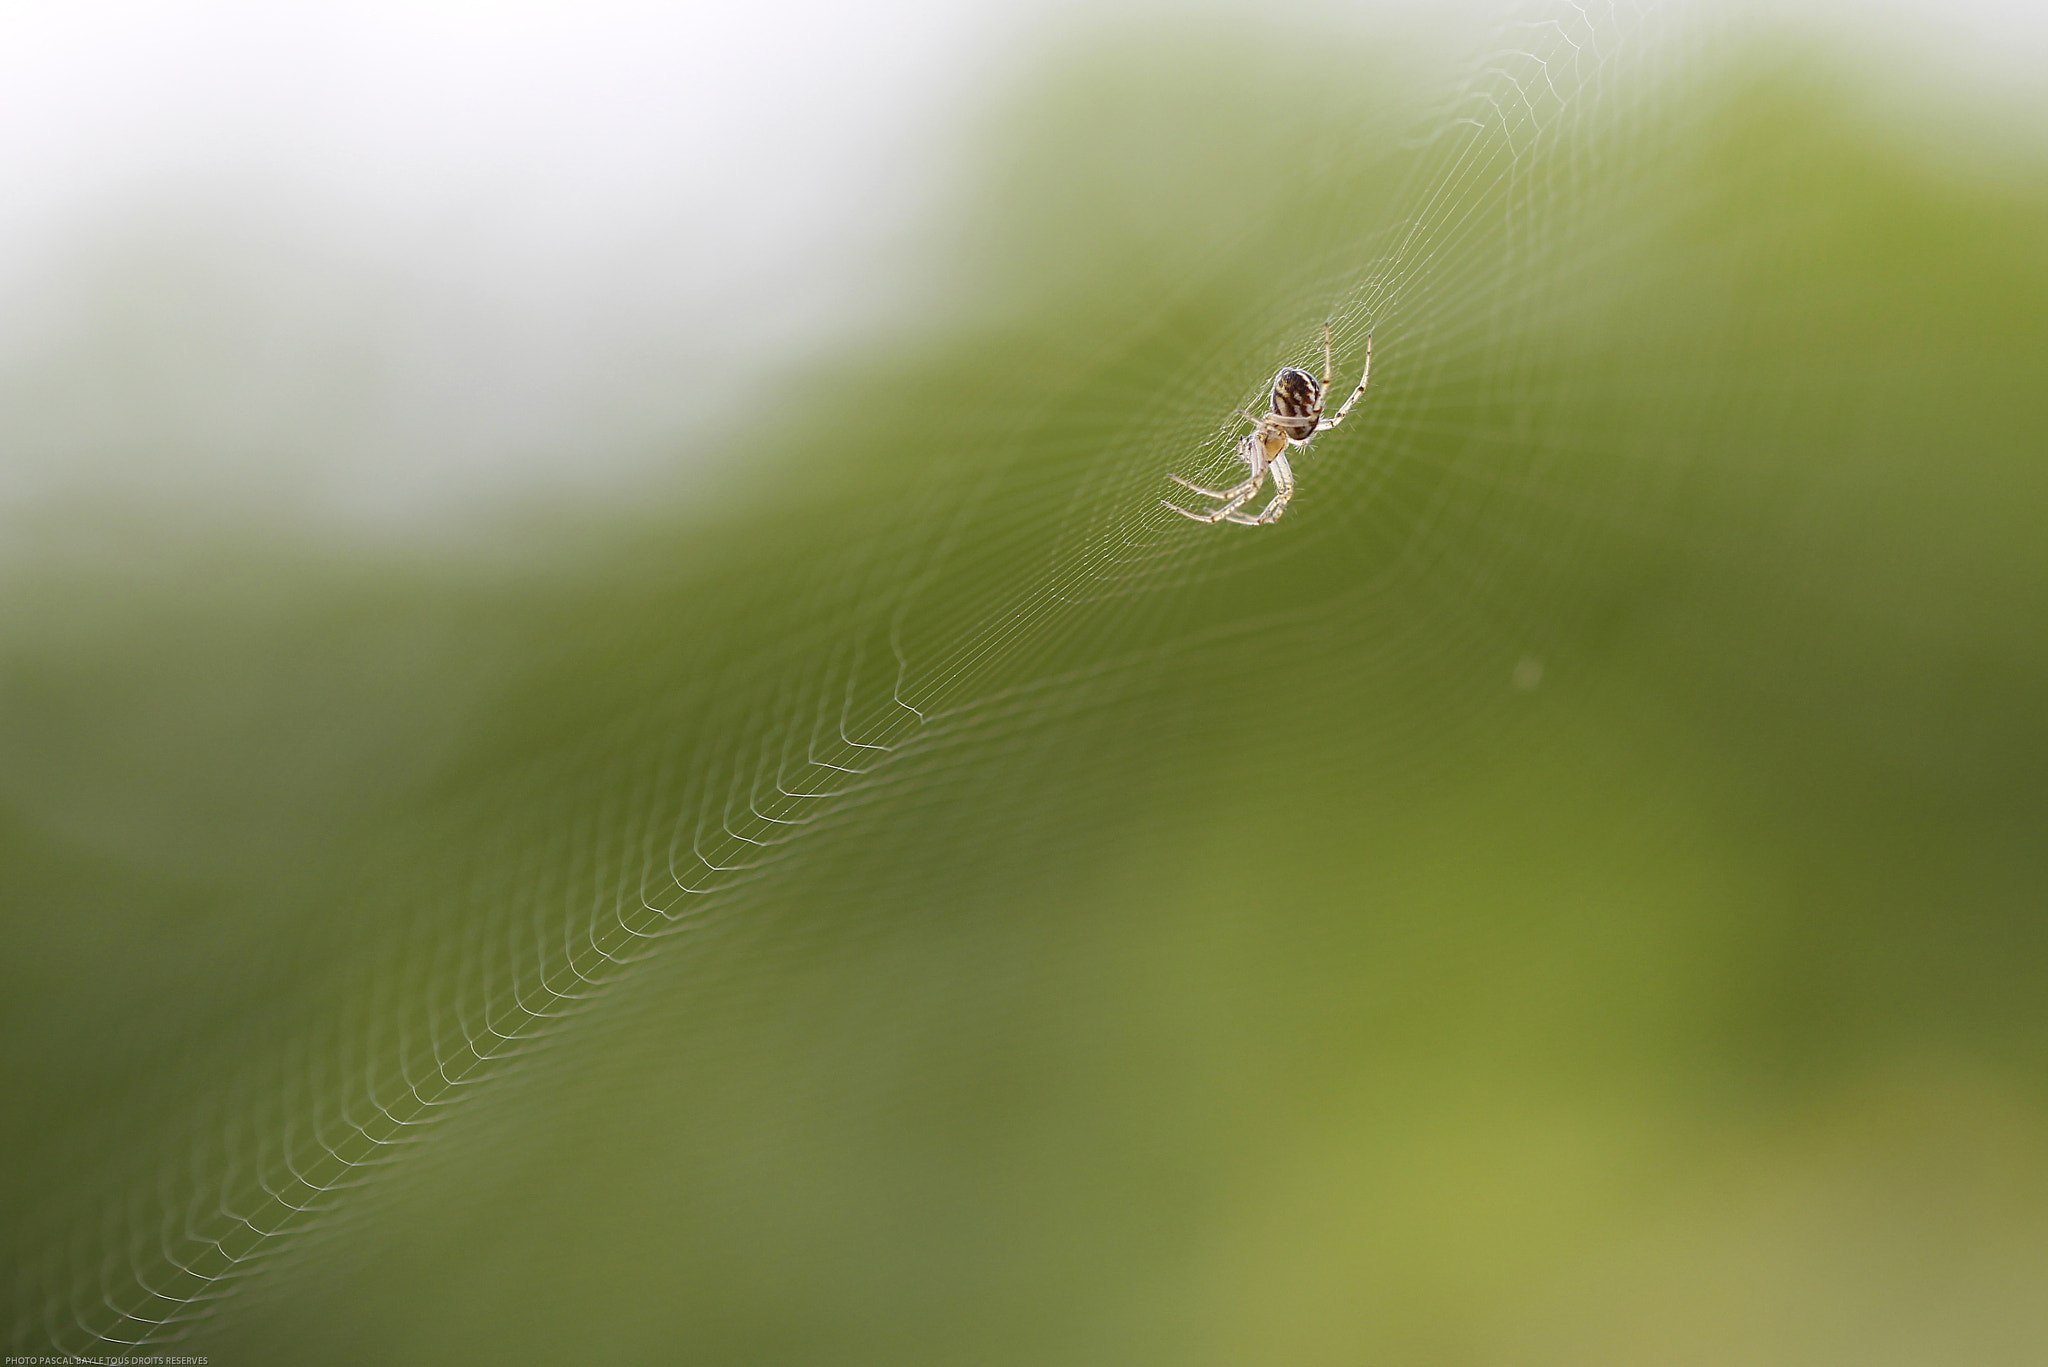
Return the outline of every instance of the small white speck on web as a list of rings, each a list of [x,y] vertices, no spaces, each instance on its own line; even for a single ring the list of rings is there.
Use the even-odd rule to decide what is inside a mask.
[[[1544,671],[1544,666],[1541,660],[1532,656],[1524,656],[1515,665],[1512,674],[1512,684],[1519,691],[1532,691],[1541,683]]]

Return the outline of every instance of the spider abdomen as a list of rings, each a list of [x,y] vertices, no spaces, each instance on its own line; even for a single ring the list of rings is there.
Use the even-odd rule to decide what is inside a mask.
[[[1270,403],[1273,414],[1278,417],[1291,438],[1300,441],[1313,433],[1321,412],[1321,384],[1312,374],[1289,366],[1280,370],[1274,378]]]

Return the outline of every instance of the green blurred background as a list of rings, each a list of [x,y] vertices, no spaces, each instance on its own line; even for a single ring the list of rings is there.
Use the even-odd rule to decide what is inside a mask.
[[[795,370],[774,413],[707,411],[673,478],[621,505],[502,522],[492,554],[336,548],[284,525],[164,527],[85,505],[12,558],[0,643],[5,1112],[0,1188],[15,1353],[176,1334],[218,1364],[607,1360],[721,1363],[2032,1363],[2048,1354],[2048,539],[2048,168],[1989,112],[1907,135],[1852,52],[1580,14],[1572,24],[1474,33],[1475,62],[1340,32],[1310,52],[1217,18],[1181,35],[1110,27],[1052,51],[974,131],[961,185],[928,237],[929,319]],[[1374,393],[1300,464],[1301,495],[1274,528],[1195,528],[1156,508],[1168,472],[1220,472],[1228,416],[1335,317],[1342,386],[1374,331]],[[239,1291],[183,1330],[145,1325],[212,1287]],[[291,1172],[342,1185],[304,1216]]]

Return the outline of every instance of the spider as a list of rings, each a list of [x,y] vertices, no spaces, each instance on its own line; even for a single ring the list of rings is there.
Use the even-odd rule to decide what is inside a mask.
[[[1206,524],[1228,521],[1253,526],[1270,524],[1283,515],[1294,492],[1294,476],[1284,452],[1289,445],[1305,447],[1315,435],[1339,426],[1367,390],[1371,359],[1371,336],[1365,340],[1365,367],[1358,386],[1331,419],[1321,417],[1334,363],[1330,325],[1324,324],[1321,334],[1326,364],[1321,382],[1307,372],[1293,367],[1282,368],[1273,379],[1269,413],[1258,418],[1242,408],[1238,413],[1254,427],[1239,443],[1236,454],[1250,468],[1248,479],[1222,492],[1205,488],[1175,474],[1170,479],[1219,505],[1205,512],[1193,512],[1162,498],[1162,505],[1192,520]],[[1259,493],[1269,469],[1274,478],[1275,492],[1268,504],[1255,515],[1239,511]]]

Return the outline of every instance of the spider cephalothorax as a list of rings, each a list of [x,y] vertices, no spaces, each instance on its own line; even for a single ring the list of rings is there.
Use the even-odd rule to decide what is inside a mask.
[[[1227,520],[1246,525],[1264,525],[1277,520],[1284,513],[1294,489],[1293,473],[1284,453],[1289,445],[1304,446],[1317,434],[1339,426],[1366,391],[1371,365],[1371,336],[1366,338],[1364,371],[1359,384],[1332,418],[1322,418],[1326,390],[1334,369],[1331,331],[1327,323],[1321,332],[1326,366],[1321,380],[1297,367],[1284,367],[1274,376],[1267,413],[1258,417],[1245,410],[1239,414],[1254,426],[1240,442],[1236,453],[1249,469],[1247,480],[1226,490],[1209,490],[1175,474],[1169,478],[1219,505],[1199,514],[1162,499],[1163,506],[1205,525]],[[1269,469],[1275,482],[1275,493],[1265,508],[1255,515],[1239,511],[1259,492]]]

